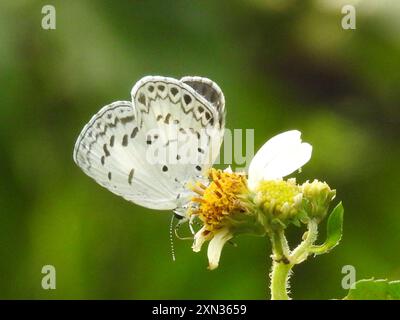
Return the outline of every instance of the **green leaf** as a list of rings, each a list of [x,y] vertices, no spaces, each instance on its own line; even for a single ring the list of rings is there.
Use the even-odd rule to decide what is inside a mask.
[[[317,255],[323,254],[328,252],[336,246],[340,241],[342,237],[343,217],[344,209],[341,201],[332,211],[328,219],[327,226],[327,238],[325,242],[321,245],[312,246],[309,251]]]
[[[391,281],[383,280],[366,279],[355,282],[355,289],[350,289],[348,295],[343,299],[350,300],[400,300],[400,281]]]

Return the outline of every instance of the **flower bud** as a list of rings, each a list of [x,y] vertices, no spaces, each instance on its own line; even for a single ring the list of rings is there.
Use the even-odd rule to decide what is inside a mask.
[[[301,185],[301,190],[303,194],[304,199],[303,203],[304,209],[307,213],[310,218],[316,218],[321,221],[326,215],[331,201],[335,198],[336,194],[336,190],[332,190],[326,182],[322,182],[315,180],[312,182],[307,181]]]

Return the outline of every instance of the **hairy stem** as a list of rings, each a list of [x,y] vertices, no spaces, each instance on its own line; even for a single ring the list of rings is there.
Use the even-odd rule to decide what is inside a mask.
[[[271,300],[288,300],[290,299],[288,295],[289,281],[291,270],[293,266],[288,259],[290,252],[286,238],[283,230],[278,230],[271,233],[270,236],[272,244],[272,249],[273,253],[272,257],[273,261],[271,275],[270,273],[271,281],[270,289],[271,291]]]
[[[271,275],[270,273],[271,283],[270,287],[271,291],[271,300],[287,300],[291,298],[288,296],[289,280],[293,266],[306,260],[309,254],[309,250],[316,240],[318,233],[318,223],[314,220],[310,220],[307,226],[307,232],[302,242],[291,252],[290,251],[283,229],[274,230],[269,233],[272,245],[272,250],[273,252],[272,257],[273,261]]]
[[[318,225],[316,221],[311,219],[308,223],[307,228],[307,234],[305,238],[293,251],[289,258],[292,263],[294,264],[298,264],[306,260],[309,254],[309,250],[316,240],[318,235]]]
[[[273,263],[271,275],[271,287],[270,285],[271,293],[271,300],[289,300],[290,298],[288,295],[289,279],[293,265],[282,262],[278,262],[274,261]]]

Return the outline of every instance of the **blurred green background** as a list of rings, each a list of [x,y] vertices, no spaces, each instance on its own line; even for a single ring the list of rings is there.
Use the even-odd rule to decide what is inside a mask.
[[[299,181],[315,178],[328,181],[345,205],[344,237],[341,245],[329,254],[312,259],[295,268],[291,286],[294,299],[341,298],[347,293],[341,287],[342,265],[355,265],[358,279],[370,277],[400,279],[400,172],[399,168],[400,150],[400,5],[399,1],[261,0],[187,1],[54,1],[8,0],[0,3],[0,86],[1,90],[0,143],[1,148],[0,221],[0,298],[157,299],[262,299],[269,296],[266,286],[270,265],[268,239],[243,236],[237,239],[237,247],[225,246],[219,268],[211,272],[207,270],[206,250],[193,254],[190,241],[175,241],[176,261],[171,260],[169,237],[170,214],[148,210],[127,202],[102,188],[82,173],[72,160],[74,142],[85,123],[104,105],[116,100],[129,100],[130,89],[139,78],[146,75],[184,76],[197,75],[209,77],[220,85],[227,97],[227,128],[255,128],[255,149],[270,137],[285,130],[296,128],[303,132],[303,138],[314,146],[313,158],[297,176]],[[343,30],[341,26],[341,6],[354,3],[357,11],[357,30]],[[42,265],[53,264],[57,271],[57,290],[41,289]],[[56,31],[41,29],[42,5],[54,4],[57,15]]]

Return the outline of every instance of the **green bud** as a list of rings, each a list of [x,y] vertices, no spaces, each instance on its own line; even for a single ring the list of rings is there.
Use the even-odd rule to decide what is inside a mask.
[[[332,190],[326,182],[322,182],[315,180],[312,182],[307,181],[300,186],[301,190],[303,194],[303,208],[307,213],[310,218],[316,218],[320,221],[325,217],[328,211],[330,203],[336,196],[336,190]]]

